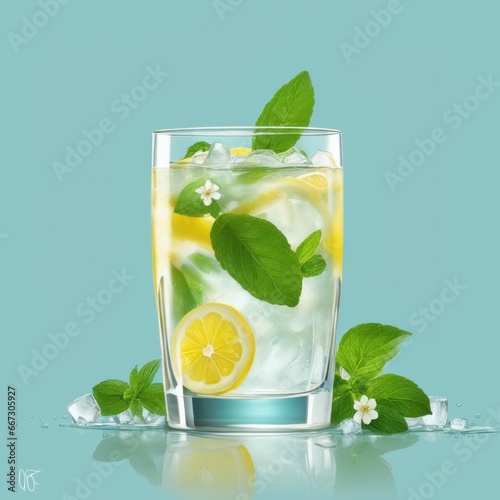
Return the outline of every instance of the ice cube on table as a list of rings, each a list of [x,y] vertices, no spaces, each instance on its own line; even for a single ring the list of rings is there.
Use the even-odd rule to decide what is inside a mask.
[[[416,418],[405,418],[405,420],[408,426],[408,429],[418,429],[423,427],[424,425],[423,419],[420,417]]]
[[[431,414],[422,417],[423,423],[428,426],[436,426],[440,428],[444,427],[448,420],[448,399],[441,397],[434,397],[430,397]]]
[[[304,155],[302,151],[295,147],[293,147],[283,153],[279,154],[278,156],[282,162],[289,165],[293,164],[294,165],[312,165],[312,162]]]
[[[76,423],[83,420],[87,423],[97,422],[101,416],[101,412],[96,400],[92,394],[86,394],[74,400],[66,407],[73,420]]]
[[[362,432],[361,424],[352,418],[348,419],[346,419],[341,422],[340,425],[341,430],[343,434],[357,434]]]
[[[320,150],[313,155],[310,160],[313,165],[316,166],[339,168],[332,154],[328,152]]]
[[[468,422],[467,419],[457,418],[450,420],[450,425],[451,429],[459,431],[463,431],[467,426]]]
[[[219,142],[214,142],[211,147],[206,156],[203,162],[204,165],[229,165],[231,154],[229,146]]]
[[[160,426],[165,424],[165,416],[163,415],[153,414],[155,413],[150,412],[144,408],[143,411],[143,417],[147,424],[156,425]]]
[[[271,150],[254,150],[241,162],[237,165],[244,166],[251,165],[274,166],[281,166],[282,164],[279,157]]]

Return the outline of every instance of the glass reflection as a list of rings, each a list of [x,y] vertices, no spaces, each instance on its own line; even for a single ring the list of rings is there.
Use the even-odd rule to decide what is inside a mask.
[[[154,431],[105,433],[93,456],[96,461],[111,462],[128,460],[133,469],[151,483],[161,487],[161,498],[221,500],[242,500],[275,498],[300,499],[346,498],[353,499],[367,497],[387,500],[398,498],[391,466],[384,455],[412,446],[419,440],[419,434],[407,434],[394,436],[362,435],[349,436],[333,431],[279,434],[220,434],[166,430]]]

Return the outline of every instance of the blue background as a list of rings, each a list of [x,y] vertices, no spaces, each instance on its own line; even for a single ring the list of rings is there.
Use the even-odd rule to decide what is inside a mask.
[[[429,394],[449,397],[451,416],[484,422],[489,412],[499,413],[497,311],[500,266],[498,257],[499,114],[500,87],[493,85],[480,102],[471,98],[482,78],[499,83],[500,4],[494,0],[375,1],[369,3],[323,0],[266,1],[68,0],[44,25],[30,29],[26,22],[45,23],[37,1],[19,0],[5,3],[0,17],[0,319],[4,344],[3,379],[18,390],[19,450],[25,465],[58,473],[33,493],[37,498],[59,498],[88,467],[98,436],[38,425],[44,413],[50,419],[64,413],[66,404],[105,378],[126,378],[132,366],[160,356],[150,266],[150,222],[149,223],[151,131],[175,126],[253,125],[264,104],[281,85],[306,68],[317,92],[312,125],[343,130],[345,168],[345,266],[339,333],[361,322],[387,322],[413,332],[414,336],[388,368],[415,381]],[[492,498],[493,474],[487,474],[484,465],[499,467],[495,452],[500,442],[495,435],[436,492],[433,498]],[[424,480],[424,472],[455,456],[450,444],[423,442],[400,453],[392,465],[400,499]],[[73,148],[106,117],[113,130],[73,169],[56,176],[54,162],[64,163],[68,147]],[[81,331],[42,368],[21,377],[21,372],[70,321]],[[134,277],[93,317],[83,312],[88,297],[94,297],[106,288],[114,270]],[[111,498],[114,492],[147,491],[154,487],[135,474],[117,473],[92,498]],[[442,128],[445,140],[403,177],[397,168],[417,148],[417,144]],[[162,71],[157,87],[117,112],[122,96],[141,84],[148,67]],[[387,172],[401,176],[391,190]],[[457,103],[469,109],[458,119]],[[454,292],[446,281],[462,286]],[[59,459],[47,458],[49,448]]]

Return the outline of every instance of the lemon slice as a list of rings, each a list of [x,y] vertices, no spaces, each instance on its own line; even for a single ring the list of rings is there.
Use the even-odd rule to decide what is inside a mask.
[[[252,149],[247,147],[237,147],[235,148],[231,148],[230,152],[231,156],[235,156],[244,157],[248,156],[251,153]]]
[[[315,173],[305,174],[297,178],[300,179],[318,188],[322,189],[326,189],[328,186],[328,181],[326,175],[322,174],[323,173],[313,172]]]
[[[172,355],[174,371],[177,377],[187,389],[199,394],[218,394],[230,391],[239,386],[246,376],[252,364],[255,351],[255,342],[253,332],[244,317],[235,309],[228,305],[217,303],[209,303],[198,307],[186,314],[179,323],[174,332],[172,342]]]
[[[252,481],[255,477],[255,467],[248,449],[241,443],[228,440],[198,438],[170,446],[165,456],[163,482],[167,486],[175,491],[178,496],[174,498],[202,498],[208,500],[221,500],[241,498],[253,498],[254,489]]]

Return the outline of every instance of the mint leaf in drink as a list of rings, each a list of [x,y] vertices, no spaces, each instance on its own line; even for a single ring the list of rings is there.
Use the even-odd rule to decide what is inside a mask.
[[[189,312],[199,305],[193,292],[187,282],[185,275],[173,265],[171,265],[171,275],[173,295],[173,302],[174,316],[177,322]]]
[[[209,150],[211,146],[210,144],[204,141],[199,141],[192,145],[188,148],[184,157],[185,158],[190,158],[196,153],[200,151],[204,152]]]
[[[306,278],[308,277],[312,277],[320,275],[326,268],[326,262],[324,258],[320,255],[315,255],[301,265],[301,270],[302,276]]]
[[[256,133],[260,132],[258,127],[270,126],[308,127],[314,106],[314,91],[308,71],[303,71],[286,84],[282,86],[264,108],[256,123]],[[269,149],[279,153],[283,152],[292,147],[299,140],[301,133],[296,134],[262,135],[255,135],[252,142],[252,149]]]
[[[315,253],[319,245],[321,238],[322,234],[321,230],[317,230],[312,233],[297,247],[296,252],[300,265],[311,259]]]
[[[431,413],[430,403],[429,399],[417,384],[406,378],[398,375],[390,374],[384,374],[374,379],[370,384],[367,390],[368,397],[376,399],[378,406],[382,406],[390,408],[394,411],[406,417],[415,418],[426,415]]]
[[[164,393],[163,384],[159,383],[154,383],[156,384],[152,384],[141,392],[139,396],[139,399],[143,406],[149,411],[155,414],[164,415],[166,411],[165,404],[165,397]]]
[[[181,215],[185,215],[193,217],[202,217],[208,214],[215,218],[220,212],[220,207],[216,199],[210,198],[210,202],[209,205],[205,205],[201,195],[197,190],[201,189],[206,185],[207,179],[203,178],[199,178],[185,186],[180,193],[174,208],[174,212]],[[217,185],[211,185],[215,187]]]
[[[127,389],[129,389],[129,384],[123,381],[115,379],[109,379],[111,380],[106,380],[98,384],[92,388],[94,396],[99,406],[102,415],[105,416],[115,415],[127,410],[130,404],[129,401],[124,399],[124,394]]]
[[[394,357],[398,352],[400,343],[412,334],[392,326],[373,323],[368,323],[356,326],[344,334],[339,344],[336,359],[338,364],[344,367],[354,381],[358,379],[370,378],[379,374],[382,370],[386,362]]]
[[[274,225],[270,222],[250,215],[226,213],[221,215],[215,220],[210,233],[212,245],[215,255],[221,266],[225,270],[246,290],[255,297],[268,303],[293,307],[298,304],[302,289],[302,278],[299,262],[284,234]]]

